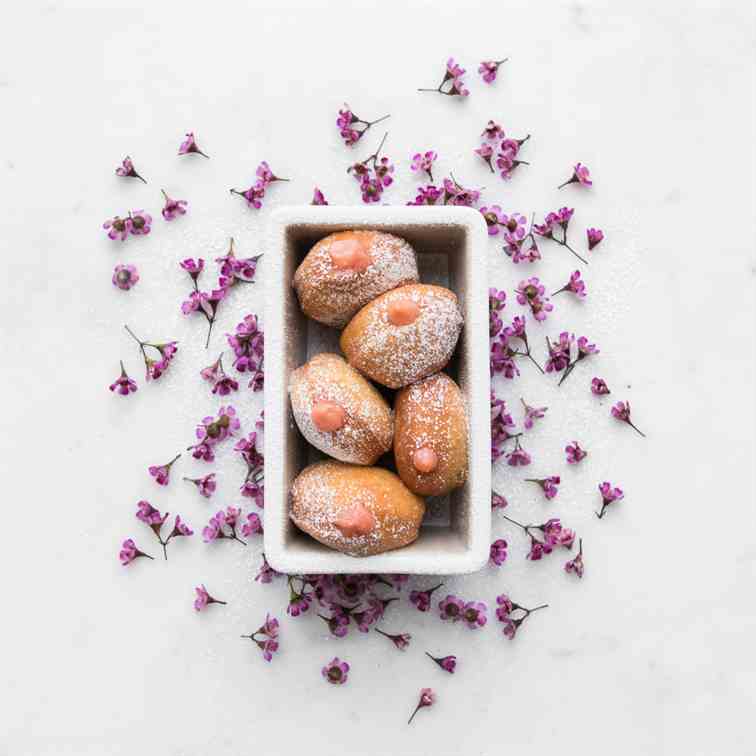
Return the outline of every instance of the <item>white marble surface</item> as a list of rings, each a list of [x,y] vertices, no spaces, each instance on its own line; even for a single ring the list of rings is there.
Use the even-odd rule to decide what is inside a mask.
[[[32,0],[5,14],[0,45],[3,277],[3,419],[3,642],[0,646],[0,754],[203,754],[282,753],[518,754],[754,754],[754,547],[754,21],[751,3],[526,3],[506,9],[492,3],[382,2],[351,11],[321,2],[297,9],[286,1],[262,7],[96,4]],[[543,334],[565,327],[590,334],[603,350],[592,366],[581,366],[560,391],[525,367],[519,384],[498,387],[514,404],[520,395],[551,406],[529,444],[537,472],[563,474],[563,490],[550,506],[502,468],[495,476],[523,520],[559,514],[585,537],[587,574],[580,584],[562,574],[562,558],[526,564],[524,539],[496,517],[493,531],[512,542],[506,567],[447,582],[449,590],[490,601],[504,589],[521,601],[551,604],[510,644],[493,622],[479,633],[448,626],[406,605],[391,610],[385,627],[413,633],[412,649],[401,655],[375,634],[332,641],[318,620],[284,618],[284,586],[252,583],[260,548],[175,544],[169,560],[121,568],[115,558],[120,541],[131,534],[147,546],[150,534],[132,515],[142,496],[200,526],[213,509],[178,481],[159,491],[145,471],[188,443],[194,420],[219,405],[196,375],[206,362],[201,323],[183,319],[177,308],[186,285],[175,264],[181,256],[220,253],[233,233],[242,251],[259,252],[270,206],[308,201],[316,182],[336,204],[358,201],[354,182],[343,172],[353,154],[338,144],[332,118],[343,99],[368,118],[390,112],[388,149],[400,171],[386,201],[405,202],[417,180],[407,170],[408,157],[418,148],[439,150],[439,170],[488,188],[486,196],[512,210],[544,212],[562,201],[575,205],[577,237],[594,224],[608,233],[585,272],[590,291],[585,305],[561,299]],[[166,379],[123,402],[106,391],[121,358],[139,376],[137,353],[122,331],[124,321],[151,338],[178,337],[182,350]],[[532,132],[526,167],[506,186],[470,154],[482,125],[493,116],[516,134]],[[137,206],[159,213],[161,187],[190,201],[190,214],[170,226],[158,218],[152,236],[117,246],[98,230],[108,215]],[[480,58],[507,54],[511,60],[492,89],[470,74],[472,96],[465,103],[413,91],[434,83],[449,53],[473,69]],[[227,188],[245,185],[261,158],[293,182],[273,188],[264,211],[249,211]],[[586,389],[593,373],[605,376],[618,398],[629,398],[647,441],[614,422]],[[283,617],[282,652],[269,666],[238,635],[258,626],[267,609]],[[265,269],[252,293],[226,307],[215,342],[248,311],[262,311]],[[627,499],[600,523],[592,515],[604,477],[624,486]],[[549,247],[537,273],[556,288],[574,267],[565,252]],[[320,666],[337,653],[353,665],[348,686],[332,689],[320,679]],[[143,281],[128,295],[113,290],[109,276],[116,261],[137,263]],[[240,470],[228,453],[217,467],[221,486],[214,503],[232,504]],[[595,189],[554,191],[576,159],[593,168]],[[490,280],[511,290],[521,275],[491,244]],[[197,616],[192,608],[192,587],[201,581],[230,604]],[[193,128],[213,159],[177,159],[177,144]],[[592,452],[580,470],[565,470],[561,449],[574,436]],[[438,690],[438,705],[405,725],[421,685]],[[116,180],[112,169],[129,153],[150,184]],[[422,655],[424,650],[459,655],[459,673],[445,676]],[[260,395],[237,402],[249,428],[260,403]],[[201,469],[182,459],[177,475]]]

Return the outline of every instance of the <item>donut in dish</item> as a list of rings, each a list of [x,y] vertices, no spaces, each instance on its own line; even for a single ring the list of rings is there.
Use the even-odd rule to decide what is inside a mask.
[[[455,348],[463,323],[463,317],[456,295],[448,289],[436,285],[411,284],[394,289],[379,296],[360,310],[341,333],[340,346],[350,364],[377,382],[391,388],[401,388],[439,371],[447,364]]]
[[[296,526],[324,545],[355,557],[363,557],[403,547],[416,540],[425,510],[424,500],[409,491],[396,474],[382,468],[358,466],[327,460],[308,466],[294,480],[290,493],[290,517]]]
[[[398,392],[395,402],[395,424],[394,453],[396,465],[400,478],[411,491],[421,496],[437,496],[445,494],[462,485],[467,480],[469,431],[466,403],[459,387],[450,377],[443,373],[439,373],[404,388]]]
[[[326,454],[340,461],[363,465],[373,464],[379,457],[391,449],[394,429],[392,410],[377,390],[338,354],[320,353],[290,374],[289,393],[294,418],[302,434],[308,442]]]
[[[303,312],[309,317],[326,325],[341,328],[366,304],[379,295],[398,286],[419,280],[415,250],[403,239],[388,233],[364,230],[353,230],[334,233],[317,242],[296,270],[293,282]]]

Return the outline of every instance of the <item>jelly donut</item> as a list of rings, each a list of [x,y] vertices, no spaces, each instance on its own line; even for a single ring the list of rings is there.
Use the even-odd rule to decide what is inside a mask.
[[[316,243],[296,270],[293,282],[303,312],[311,318],[327,325],[342,328],[358,310],[377,296],[396,287],[419,280],[415,251],[405,240],[387,233],[363,230],[335,232]]]
[[[374,387],[338,354],[320,353],[290,374],[289,393],[294,418],[302,434],[308,442],[326,454],[339,460],[355,464],[370,465],[391,448],[393,437],[393,414],[388,404]]]
[[[424,496],[435,496],[442,495],[460,486],[466,481],[468,469],[468,419],[465,401],[459,386],[446,374],[438,373],[405,388],[398,392],[395,402],[395,422],[394,455],[399,476],[408,488],[416,494]]]
[[[447,364],[455,348],[463,323],[463,318],[456,295],[448,289],[434,285],[412,284],[393,289],[378,297],[361,309],[342,332],[340,346],[350,364],[377,382],[392,388],[400,388],[439,371]]]
[[[409,491],[396,474],[382,468],[358,466],[327,460],[310,465],[299,474],[292,484],[289,500],[290,506],[289,515],[295,525],[324,545],[355,557],[369,556],[408,545],[416,539],[425,510],[424,500]]]

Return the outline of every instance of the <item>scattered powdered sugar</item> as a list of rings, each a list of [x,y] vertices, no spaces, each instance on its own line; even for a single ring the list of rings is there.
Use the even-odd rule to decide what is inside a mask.
[[[391,388],[400,388],[441,370],[448,362],[455,348],[463,323],[463,317],[456,295],[443,287],[421,284],[414,284],[394,289],[379,297],[364,311],[367,319],[362,332],[347,352],[349,362],[375,380]],[[409,325],[395,326],[388,321],[388,308],[393,301],[409,299],[418,304],[420,313],[415,321]],[[349,334],[349,327],[344,333]]]
[[[419,276],[415,251],[406,240],[388,233],[367,231],[352,231],[353,236],[368,235],[373,236],[369,248],[372,263],[363,271],[335,268],[330,255],[331,244],[338,239],[344,238],[344,232],[330,235],[316,244],[295,273],[293,285],[296,290],[305,313],[312,317],[317,313],[317,320],[331,326],[342,327],[365,305],[381,294],[396,287],[419,280]]]
[[[394,429],[392,411],[374,387],[337,355],[324,353],[315,356],[307,364],[290,373],[289,391],[294,418],[305,439],[316,448],[340,461],[364,465],[371,464],[391,448]],[[319,401],[333,401],[345,410],[346,420],[343,427],[333,432],[322,431],[316,427],[312,419],[313,405]]]
[[[309,466],[294,480],[290,496],[290,516],[295,525],[321,543],[351,556],[362,557],[385,551],[387,543],[391,544],[390,548],[397,548],[411,543],[417,536],[422,513],[413,521],[401,518],[389,512],[378,501],[379,493],[388,494],[384,476],[394,476],[390,472],[376,468],[358,468],[366,473],[374,473],[373,485],[366,485],[366,478],[355,479],[347,473],[351,468],[336,462],[324,461]],[[346,536],[333,524],[343,510],[361,504],[375,516],[375,527],[366,535]]]

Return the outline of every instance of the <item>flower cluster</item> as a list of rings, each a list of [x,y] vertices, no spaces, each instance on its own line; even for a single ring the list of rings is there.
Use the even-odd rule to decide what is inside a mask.
[[[507,409],[505,400],[497,398],[492,390],[490,399],[491,413],[491,457],[494,462],[505,454],[505,448],[506,442],[515,437],[519,434],[510,433],[510,429],[514,429],[515,425],[513,418]]]
[[[531,543],[529,551],[526,558],[532,561],[538,561],[545,555],[551,554],[555,548],[560,547],[571,549],[575,539],[575,532],[569,528],[563,527],[559,518],[552,518],[540,525],[524,525],[503,514],[505,519],[521,528],[530,539]]]
[[[358,142],[371,126],[383,121],[390,117],[388,114],[374,121],[367,121],[355,115],[348,105],[345,103],[343,108],[338,111],[338,116],[336,120],[336,124],[340,135],[347,146],[352,146]]]
[[[178,350],[178,343],[175,341],[156,343],[143,341],[136,336],[127,324],[124,328],[139,346],[145,364],[147,381],[154,380],[158,380],[168,368]],[[147,349],[153,350],[151,354],[157,353],[159,359],[154,359],[148,354]]]
[[[213,364],[204,368],[200,372],[200,376],[212,385],[212,393],[222,396],[226,396],[238,390],[238,382],[226,374],[223,367],[221,354]]]
[[[600,350],[594,344],[589,341],[588,337],[582,336],[576,339],[574,335],[567,332],[561,332],[557,342],[552,342],[547,338],[549,357],[546,364],[546,372],[563,372],[558,385],[561,385],[581,361],[592,355],[598,354]],[[573,345],[576,346],[576,352],[573,359],[572,352]]]
[[[569,224],[574,212],[574,208],[561,207],[558,211],[550,212],[546,215],[543,224],[534,224],[533,229],[534,233],[546,239],[549,239],[566,248],[583,263],[587,264],[587,261],[576,252],[569,244],[567,238]]]
[[[143,210],[133,210],[128,213],[126,217],[121,217],[117,215],[103,223],[103,227],[107,232],[108,237],[112,240],[118,240],[125,241],[129,235],[133,235],[137,236],[149,234],[151,230],[152,216]]]
[[[209,416],[203,418],[196,428],[195,433],[198,442],[187,448],[195,459],[200,459],[210,463],[215,460],[215,448],[229,437],[233,437],[240,428],[240,424],[233,406],[220,407],[217,417]]]
[[[522,164],[529,165],[528,161],[523,161],[518,158],[521,146],[530,138],[530,134],[521,139],[507,137],[501,126],[493,121],[489,121],[482,133],[482,143],[474,151],[488,166],[492,173],[499,172],[501,177],[506,180],[510,179],[515,169]]]
[[[180,515],[176,515],[173,528],[165,539],[162,535],[162,528],[170,513],[162,514],[146,500],[142,500],[137,503],[136,518],[150,527],[163,549],[165,559],[167,560],[167,545],[174,537],[185,537],[193,535],[191,528],[182,520]]]
[[[582,578],[584,573],[583,548],[582,537],[579,541],[579,550],[577,554],[573,559],[569,560],[565,563],[564,568],[567,573],[575,574],[578,578]]]
[[[226,334],[228,342],[234,353],[234,360],[233,365],[236,370],[242,373],[249,373],[251,377],[248,387],[256,391],[262,390],[264,386],[264,334],[259,325],[257,315],[249,314],[237,325],[234,334]]]
[[[384,189],[390,186],[393,182],[393,175],[395,168],[387,156],[379,156],[388,134],[385,134],[376,151],[363,161],[352,164],[347,170],[357,181],[359,185],[363,202],[368,204],[377,202],[381,200]]]
[[[498,621],[504,624],[503,633],[508,639],[513,640],[522,623],[534,612],[545,608],[549,605],[542,605],[529,609],[512,601],[507,594],[502,594],[496,597],[497,604],[496,615]]]
[[[433,182],[432,167],[434,162],[437,158],[437,152],[430,150],[423,153],[418,152],[413,155],[410,167],[413,172],[417,172],[421,171],[427,174],[430,181]]]
[[[228,506],[225,511],[220,510],[210,518],[209,523],[203,528],[202,535],[204,543],[210,543],[217,540],[230,539],[246,545],[246,542],[237,536],[237,528],[241,515],[241,509],[233,506]]]
[[[491,84],[496,80],[499,67],[509,59],[507,58],[500,60],[490,60],[482,61],[479,66],[478,71],[483,81],[487,84]]]
[[[493,334],[490,349],[490,366],[491,374],[501,373],[506,379],[512,379],[520,374],[514,359],[517,355],[527,357],[542,374],[543,370],[532,355],[531,349],[526,330],[526,322],[524,317],[516,316],[510,326],[501,328],[497,333]],[[519,343],[516,349],[514,344],[516,339]],[[496,324],[492,321],[492,330]]]
[[[264,456],[258,451],[259,440],[257,432],[252,432],[245,438],[240,439],[233,449],[240,454],[247,467],[245,479],[240,489],[241,496],[253,499],[259,508],[264,508]]]
[[[493,236],[498,235],[501,230],[505,239],[519,245],[526,236],[526,231],[527,219],[522,214],[515,212],[507,214],[503,212],[499,205],[494,205],[489,207],[485,206],[479,209],[487,225],[488,235]]]
[[[265,660],[269,662],[273,659],[273,655],[279,648],[279,644],[278,640],[279,634],[279,623],[277,619],[267,614],[265,621],[261,627],[256,631],[248,635],[242,635],[241,638],[247,638],[256,643],[262,653]]]
[[[470,94],[462,78],[467,71],[457,63],[452,56],[447,60],[443,78],[436,89],[421,88],[417,91],[426,92],[434,92],[449,96],[457,96],[466,97]]]
[[[516,290],[516,294],[517,302],[521,305],[529,307],[532,314],[536,321],[542,322],[546,319],[549,312],[553,311],[553,307],[545,293],[545,287],[536,276],[520,282]]]
[[[476,630],[484,626],[487,622],[487,607],[485,603],[478,601],[465,601],[456,596],[449,594],[439,602],[438,606],[440,618],[445,621],[457,622],[461,620],[470,630]]]
[[[568,464],[577,464],[583,460],[589,453],[581,447],[578,441],[572,441],[571,443],[565,446],[566,460]]]
[[[275,175],[270,168],[267,161],[262,161],[258,166],[256,170],[256,178],[254,182],[248,189],[244,190],[230,189],[230,193],[238,195],[244,198],[248,206],[255,209],[260,209],[267,190],[272,183],[289,180]]]

